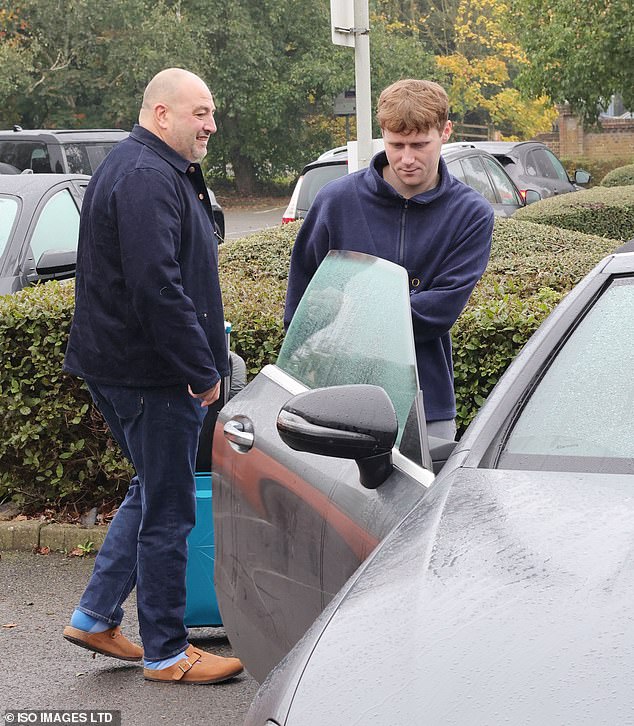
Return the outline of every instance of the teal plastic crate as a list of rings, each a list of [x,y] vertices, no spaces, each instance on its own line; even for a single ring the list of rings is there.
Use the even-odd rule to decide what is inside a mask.
[[[187,595],[185,616],[184,620],[187,627],[220,626],[222,622],[218,607],[214,583],[214,571],[215,555],[212,504],[212,496],[211,475],[207,473],[196,473],[196,524],[188,539],[188,562],[186,576]]]

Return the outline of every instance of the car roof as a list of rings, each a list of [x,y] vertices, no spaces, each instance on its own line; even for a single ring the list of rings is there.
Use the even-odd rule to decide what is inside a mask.
[[[80,174],[47,174],[43,173],[33,174],[23,174],[0,174],[0,194],[10,194],[18,196],[27,196],[31,194],[40,194],[47,189],[70,180],[78,182],[88,182],[91,176]]]
[[[11,139],[36,139],[50,141],[112,141],[121,140],[125,138],[129,135],[129,131],[117,129],[19,129],[8,129],[0,130],[0,139],[6,140]]]
[[[512,142],[506,141],[482,141],[480,142],[471,142],[474,147],[484,150],[493,155],[509,154],[519,147],[532,144],[542,146],[541,142],[529,141]]]

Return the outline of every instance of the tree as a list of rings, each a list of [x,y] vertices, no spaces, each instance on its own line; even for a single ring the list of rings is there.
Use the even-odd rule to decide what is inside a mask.
[[[516,22],[522,45],[530,59],[530,65],[523,70],[520,80],[524,88],[535,94],[547,94],[556,102],[568,102],[587,124],[595,121],[602,107],[606,108],[613,94],[620,93],[626,106],[634,110],[634,11],[630,0],[513,0]]]
[[[142,90],[149,77],[166,65],[187,64],[197,55],[187,31],[180,35],[178,8],[164,2],[152,3],[147,0],[113,0],[107,4],[90,0],[24,0],[11,12],[20,18],[20,33],[11,30],[9,9],[14,7],[10,0],[0,0],[0,31],[21,42],[12,52],[20,60],[19,75],[3,62],[0,73],[0,116],[4,124],[19,123],[25,126],[82,127],[112,125],[129,129],[136,117]],[[11,77],[20,81],[11,83]]]
[[[449,79],[447,90],[450,98],[453,118],[463,122],[496,126],[508,137],[529,137],[538,132],[549,128],[556,114],[548,98],[522,99],[520,92],[513,87],[513,80],[528,61],[508,25],[509,8],[503,0],[460,0],[456,15],[455,36],[455,51],[451,54],[436,57],[439,67],[445,71]]]

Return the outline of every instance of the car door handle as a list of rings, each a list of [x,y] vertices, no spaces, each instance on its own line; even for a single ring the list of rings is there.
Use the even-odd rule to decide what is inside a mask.
[[[245,453],[253,447],[254,441],[253,424],[246,416],[236,416],[225,423],[223,431],[225,437],[233,448],[240,453]]]

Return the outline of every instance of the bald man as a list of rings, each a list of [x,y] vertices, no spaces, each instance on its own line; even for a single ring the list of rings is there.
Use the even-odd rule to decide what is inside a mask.
[[[84,648],[126,661],[143,661],[146,680],[181,683],[215,683],[234,677],[243,669],[239,659],[218,657],[190,646],[185,625],[187,538],[195,522],[195,461],[199,434],[207,407],[218,399],[221,378],[229,373],[212,209],[199,162],[206,156],[208,139],[216,130],[213,98],[203,80],[184,69],[169,68],[152,78],[145,91],[139,118],[129,137],[116,146],[92,176],[82,206],[76,277],[75,310],[63,370],[83,379],[115,438],[136,472],[96,559],[93,574],[63,637]],[[135,585],[142,649],[122,635],[123,604]]]

